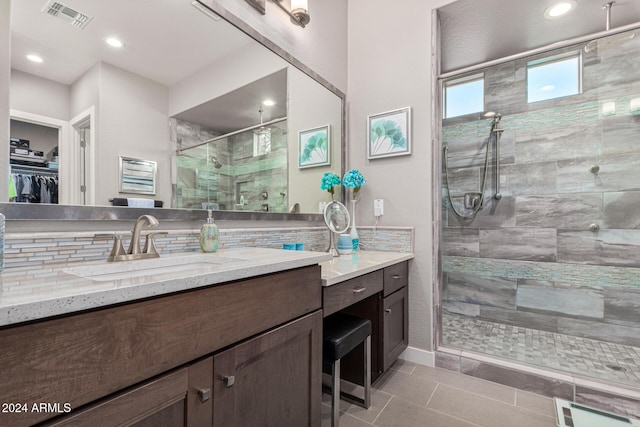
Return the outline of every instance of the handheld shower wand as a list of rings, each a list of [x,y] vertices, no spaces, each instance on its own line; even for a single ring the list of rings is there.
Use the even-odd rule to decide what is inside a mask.
[[[489,112],[485,114],[485,117],[491,117],[492,121],[490,133],[490,138],[493,134],[495,143],[495,190],[494,199],[499,200],[503,197],[499,189],[499,181],[500,177],[499,172],[499,144],[500,134],[505,130],[499,128],[499,123],[502,117],[500,113]]]

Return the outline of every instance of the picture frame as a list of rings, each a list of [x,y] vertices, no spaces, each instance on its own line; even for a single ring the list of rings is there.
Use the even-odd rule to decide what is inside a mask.
[[[368,159],[374,159],[406,155],[411,155],[411,106],[367,116],[367,155]]]
[[[156,184],[157,162],[121,156],[119,158],[119,171],[120,178],[119,193],[128,193],[156,195]]]
[[[301,131],[298,134],[298,168],[300,169],[317,167],[322,166],[327,166],[331,164],[331,129],[329,124]]]

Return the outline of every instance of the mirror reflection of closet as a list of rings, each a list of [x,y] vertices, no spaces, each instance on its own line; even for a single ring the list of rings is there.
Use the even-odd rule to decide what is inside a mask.
[[[89,205],[93,203],[94,197],[93,185],[90,174],[85,172],[92,169],[93,158],[91,154],[93,135],[93,112],[89,110],[69,121],[15,110],[11,110],[10,125],[10,172],[9,194],[12,195],[12,187],[16,189],[16,195],[9,200],[15,203],[40,203]],[[71,138],[67,135],[71,132]]]
[[[12,119],[10,119],[10,169],[11,177],[10,184],[16,190],[10,189],[9,194],[13,202],[24,203],[58,203],[58,157],[59,129],[34,123]]]

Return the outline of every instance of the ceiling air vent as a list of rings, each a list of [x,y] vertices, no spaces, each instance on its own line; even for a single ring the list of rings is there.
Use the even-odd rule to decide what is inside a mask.
[[[73,26],[80,29],[84,29],[92,19],[92,17],[77,11],[56,0],[50,0],[44,7],[42,11],[52,16],[60,19],[71,24]]]

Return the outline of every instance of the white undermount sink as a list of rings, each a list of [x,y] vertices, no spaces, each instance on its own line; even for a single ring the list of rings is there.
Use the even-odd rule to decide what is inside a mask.
[[[156,275],[180,273],[209,268],[213,266],[225,264],[235,264],[245,262],[245,259],[220,256],[216,254],[191,254],[182,256],[173,256],[120,262],[105,264],[85,266],[70,267],[63,270],[64,272],[95,281],[108,281]]]

